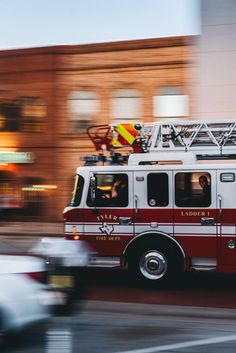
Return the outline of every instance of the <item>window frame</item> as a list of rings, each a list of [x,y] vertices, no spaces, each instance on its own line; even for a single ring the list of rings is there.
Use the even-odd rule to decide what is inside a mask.
[[[67,99],[67,105],[69,113],[71,126],[71,132],[77,133],[86,134],[88,127],[92,125],[100,111],[100,101],[98,93],[92,89],[85,89],[81,88],[83,89],[74,90],[70,93]],[[84,102],[88,102],[86,108]],[[74,100],[76,103],[72,104]]]
[[[211,173],[209,171],[207,172],[203,170],[195,170],[191,171],[179,171],[175,173],[174,178],[174,207],[183,208],[196,208],[194,207],[201,208],[208,208],[212,207],[214,199],[213,194],[213,177]],[[187,174],[192,176],[191,177],[188,182],[192,184],[194,183],[191,180],[194,174],[196,174],[195,176],[197,179],[198,184],[200,176],[206,176],[208,180],[208,186],[210,187],[210,197],[208,202],[207,198],[209,195],[203,195],[203,189],[200,188],[202,187],[188,189],[192,192],[188,196],[188,194],[187,190],[183,189],[182,188],[182,193],[180,188],[177,188],[177,177],[182,174],[187,175]],[[204,196],[206,198],[205,205],[203,202],[201,205],[201,199],[204,200]],[[183,196],[179,196],[178,197],[177,192],[181,192]],[[183,178],[183,182],[186,184],[185,178]],[[183,198],[185,198],[184,202]],[[208,190],[209,192],[209,187]],[[192,203],[190,202],[193,201]]]
[[[79,174],[76,174],[75,176],[74,189],[73,187],[71,202],[70,200],[69,206],[73,207],[77,207],[80,206],[82,199],[84,187],[85,181],[83,176]]]
[[[114,172],[108,173],[101,173],[97,172],[99,173],[94,173],[94,175],[96,182],[96,186],[95,195],[96,195],[95,199],[95,203],[93,204],[90,199],[91,195],[90,190],[90,181],[89,183],[87,191],[86,202],[87,207],[107,208],[111,207],[114,208],[124,208],[128,207],[129,203],[129,175],[130,174],[121,172],[119,173],[112,173]],[[126,180],[125,198],[125,202],[122,204],[118,204],[115,199],[115,201],[111,199],[103,199],[99,197],[101,201],[99,204],[98,195],[98,177],[102,176],[113,177],[112,182],[108,185],[106,186],[111,188],[114,183],[115,176],[116,177],[123,176]],[[111,191],[109,190],[106,192],[108,193]]]
[[[153,115],[154,119],[160,118],[163,119],[169,119],[173,118],[178,119],[185,118],[189,116],[189,95],[185,93],[185,90],[183,86],[178,86],[175,85],[171,86],[164,86],[156,89],[154,94],[152,98],[153,106]],[[173,109],[174,105],[177,108]],[[164,115],[164,111],[166,112]]]
[[[140,90],[136,88],[118,88],[113,91],[110,102],[110,120],[114,122],[122,122],[133,121],[139,119],[143,114],[143,97]],[[121,107],[125,107],[125,113],[121,111]],[[132,106],[131,116],[130,114],[130,106]],[[126,101],[129,104],[125,104]],[[130,103],[132,100],[132,104]]]

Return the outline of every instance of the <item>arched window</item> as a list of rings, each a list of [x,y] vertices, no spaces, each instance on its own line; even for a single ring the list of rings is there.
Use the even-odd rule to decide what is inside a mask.
[[[171,87],[164,87],[156,91],[156,93],[153,98],[153,116],[156,118],[174,118],[187,117],[189,114],[189,99],[188,95],[184,95],[181,88],[177,86]]]
[[[21,118],[20,127],[21,131],[36,132],[38,132],[42,130],[43,124],[45,123],[46,113],[47,115],[46,109],[46,105],[43,99],[39,97],[21,97],[19,98],[19,102],[21,113]]]
[[[68,102],[69,108],[70,119],[72,123],[72,131],[74,132],[85,133],[87,129],[91,124],[91,122],[95,120],[96,116],[99,111],[99,101],[96,93],[90,91],[84,90],[86,91],[75,91],[70,94]]]
[[[117,89],[114,93],[111,102],[111,119],[114,121],[140,120],[142,116],[142,99],[140,93],[137,89]]]

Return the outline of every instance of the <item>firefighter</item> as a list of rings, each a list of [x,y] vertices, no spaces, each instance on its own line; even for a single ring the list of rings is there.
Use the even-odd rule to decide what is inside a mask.
[[[122,205],[127,204],[127,177],[124,175],[120,175],[122,174],[115,176],[114,181],[110,194],[106,194],[102,197],[110,200],[109,204],[111,203],[113,204],[114,203],[117,205]]]
[[[206,204],[209,204],[211,199],[211,186],[209,185],[207,177],[204,175],[203,175],[199,177],[199,184],[202,188],[203,195],[203,199]]]

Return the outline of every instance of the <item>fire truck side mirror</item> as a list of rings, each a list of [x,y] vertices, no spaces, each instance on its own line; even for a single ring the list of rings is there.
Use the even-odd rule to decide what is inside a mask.
[[[95,203],[96,187],[96,178],[93,176],[91,176],[90,181],[90,193],[91,201],[94,206]]]

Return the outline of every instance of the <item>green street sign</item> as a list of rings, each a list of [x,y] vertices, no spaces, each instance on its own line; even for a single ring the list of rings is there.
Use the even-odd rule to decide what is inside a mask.
[[[33,154],[30,152],[0,152],[0,163],[32,163],[33,161]]]

